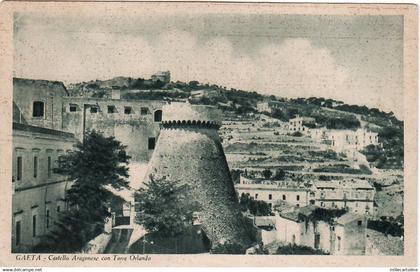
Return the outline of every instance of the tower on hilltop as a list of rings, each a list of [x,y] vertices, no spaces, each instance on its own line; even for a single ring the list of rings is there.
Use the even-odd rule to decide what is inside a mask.
[[[241,213],[226,159],[218,132],[221,122],[221,112],[212,106],[192,105],[185,103],[174,103],[163,106],[162,126],[155,150],[149,163],[149,167],[144,181],[148,182],[151,176],[164,177],[189,186],[189,197],[199,204],[200,221],[204,230],[214,246],[227,242],[240,244],[245,247],[251,245],[252,235],[246,227],[245,220]]]

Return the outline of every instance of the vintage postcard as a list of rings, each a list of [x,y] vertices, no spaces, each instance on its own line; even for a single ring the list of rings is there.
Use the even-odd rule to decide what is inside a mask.
[[[407,4],[316,4],[180,2],[27,2],[3,2],[0,7],[1,188],[0,266],[7,266],[399,266],[417,266],[417,45],[417,6]]]

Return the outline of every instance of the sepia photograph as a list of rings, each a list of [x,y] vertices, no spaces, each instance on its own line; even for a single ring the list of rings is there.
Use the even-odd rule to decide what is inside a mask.
[[[407,89],[407,18],[404,12],[356,12],[350,7],[341,7],[341,12],[299,12],[282,11],[280,4],[152,3],[119,3],[118,13],[91,2],[90,10],[81,4],[79,9],[57,3],[44,4],[49,8],[18,8],[9,11],[12,22],[11,42],[10,112],[11,136],[8,174],[11,179],[2,179],[3,187],[10,187],[10,208],[4,208],[10,224],[7,248],[15,260],[33,256],[47,262],[54,259],[62,261],[93,256],[129,256],[130,261],[164,255],[212,256],[249,255],[275,255],[284,259],[291,255],[352,256],[384,256],[403,257],[408,249],[406,239],[416,240],[416,207],[407,203],[407,183],[412,185],[411,203],[416,203],[416,177],[407,178],[407,132],[415,138],[416,108],[409,117],[408,100],[416,99],[416,89]],[[417,12],[417,6],[391,5],[396,10],[401,7]],[[413,231],[407,232],[407,220],[411,220]]]

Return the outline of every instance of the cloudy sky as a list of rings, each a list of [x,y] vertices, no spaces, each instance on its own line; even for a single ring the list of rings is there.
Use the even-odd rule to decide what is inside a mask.
[[[27,78],[57,80],[67,83],[111,78],[117,76],[148,77],[158,70],[171,70],[172,80],[188,81],[192,80],[286,97],[307,97],[314,96],[338,99],[348,103],[366,105],[393,112],[402,118],[403,92],[403,18],[399,16],[323,16],[259,14],[250,15],[180,14],[169,16],[150,14],[146,17],[128,13],[122,17],[98,16],[84,14],[64,16],[53,16],[15,13],[14,36],[14,76]]]

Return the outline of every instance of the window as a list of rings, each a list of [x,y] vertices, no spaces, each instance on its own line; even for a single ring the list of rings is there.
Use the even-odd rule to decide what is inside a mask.
[[[69,111],[72,112],[76,112],[77,110],[77,105],[73,104],[70,104],[69,107]]]
[[[323,202],[320,203],[321,207],[325,207],[325,203]]]
[[[161,122],[162,120],[162,110],[157,110],[156,112],[155,110],[154,117],[154,121],[157,122]]]
[[[34,102],[33,103],[33,117],[43,117],[44,115],[44,102],[40,101],[36,101]]]
[[[60,205],[57,205],[57,213],[60,213],[61,209]]]
[[[21,241],[21,223],[20,221],[16,221],[15,226],[16,237],[15,242],[17,246],[20,245]]]
[[[358,220],[357,225],[360,226],[362,225],[362,221],[360,220]]]
[[[107,108],[107,112],[110,113],[115,113],[116,111],[116,110],[115,106],[111,105],[110,104]]]
[[[59,155],[57,160],[58,168],[61,169],[63,168],[65,164],[64,157],[63,155]]]
[[[282,200],[286,200],[286,195],[282,195]]]
[[[258,194],[255,194],[255,199],[258,199]]]
[[[141,115],[147,115],[149,113],[149,109],[146,107],[141,107],[141,112],[140,110]]]
[[[124,108],[124,113],[127,114],[132,114],[132,107],[127,106],[125,107]]]
[[[36,229],[37,219],[37,215],[33,215],[32,218],[32,236],[35,237],[36,235]]]
[[[98,111],[98,107],[90,107],[90,113],[97,113]]]
[[[300,199],[300,195],[297,195],[296,198],[297,201],[301,200]]]
[[[47,158],[47,173],[48,177],[51,177],[51,158],[49,155]]]
[[[341,237],[339,236],[337,236],[337,251],[340,251],[341,249]]]
[[[22,158],[23,157],[19,156],[17,158],[17,168],[16,171],[17,169],[16,177],[17,175],[17,180],[21,180],[22,178]]]
[[[153,150],[155,147],[155,141],[156,141],[154,137],[152,137],[148,139],[148,148],[149,150]]]
[[[269,194],[269,200],[272,200],[272,194]]]
[[[48,208],[46,211],[46,227],[48,230],[50,223],[50,212]]]
[[[37,178],[38,168],[38,157],[36,156],[34,156],[33,161],[33,177],[36,178]]]

